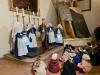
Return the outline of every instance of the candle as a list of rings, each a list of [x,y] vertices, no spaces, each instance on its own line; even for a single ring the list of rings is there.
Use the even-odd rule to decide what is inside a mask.
[[[33,12],[33,17],[34,15],[34,10]]]
[[[22,16],[24,16],[24,8],[22,8]]]
[[[16,7],[16,15],[18,15],[18,7]]]
[[[37,11],[37,15],[38,17],[38,13]]]
[[[28,5],[28,9],[29,11],[29,7]]]

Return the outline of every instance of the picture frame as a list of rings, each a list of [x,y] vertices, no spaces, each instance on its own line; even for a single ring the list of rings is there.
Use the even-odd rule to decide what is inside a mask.
[[[12,11],[16,12],[16,7],[18,7],[18,12],[22,13],[22,8],[24,8],[24,10],[25,14],[29,14],[32,15],[34,10],[34,13],[36,16],[38,11],[38,16],[40,16],[40,0],[8,0],[9,2],[9,10]],[[33,2],[33,3],[32,4],[32,2]]]
[[[78,6],[81,8],[82,12],[87,11],[91,11],[91,0],[78,0]]]

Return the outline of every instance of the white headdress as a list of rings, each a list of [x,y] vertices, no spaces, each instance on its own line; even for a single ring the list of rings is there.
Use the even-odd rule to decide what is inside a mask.
[[[16,35],[18,32],[22,32],[23,28],[23,24],[20,22],[15,22],[13,28],[12,33],[12,37]]]
[[[52,24],[50,23],[48,23],[47,27],[52,26]]]
[[[33,27],[37,28],[36,27],[36,25],[33,24],[35,23],[31,22],[28,24],[27,30],[26,28],[27,32],[30,28],[32,28],[32,25],[34,25]]]
[[[57,28],[60,27],[63,31],[63,26],[62,28],[61,24],[58,24]]]
[[[90,58],[88,54],[85,54],[81,57],[85,60],[90,60]]]
[[[23,30],[23,24],[20,22],[15,22],[13,27],[12,34],[12,38],[15,39],[15,35],[18,33],[21,33]]]
[[[55,60],[56,60],[58,55],[59,54],[55,53],[52,55],[52,59]]]

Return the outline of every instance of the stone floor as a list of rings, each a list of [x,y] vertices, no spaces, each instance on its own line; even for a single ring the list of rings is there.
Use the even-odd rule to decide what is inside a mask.
[[[18,61],[10,60],[5,58],[1,58],[0,61],[0,75],[32,75],[31,71],[32,63],[27,63]],[[81,74],[77,72],[76,71],[77,75],[100,75],[100,66],[93,66],[93,68],[91,72],[86,74]],[[47,75],[56,75],[60,75],[60,71],[59,73],[55,73],[55,74],[53,72],[53,74],[48,71],[47,70]],[[48,59],[44,60],[47,65],[48,65],[48,63],[50,59],[51,58],[46,58]],[[61,56],[62,52],[57,53],[59,54],[58,58]],[[61,63],[59,64],[61,65]],[[60,67],[61,67],[62,66],[60,66]]]

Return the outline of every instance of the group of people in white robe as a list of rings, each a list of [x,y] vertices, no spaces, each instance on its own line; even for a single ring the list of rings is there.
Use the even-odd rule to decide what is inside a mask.
[[[37,47],[37,42],[36,38],[38,31],[36,28],[36,26],[32,22],[28,24],[28,28],[27,26],[26,31],[23,31],[23,24],[20,22],[15,22],[13,28],[12,32],[12,36],[14,41],[14,54],[16,58],[20,59],[20,60],[24,58],[27,54],[28,53],[34,51],[32,52],[36,53]],[[61,25],[59,24],[55,30],[56,34],[56,38],[54,34],[54,29],[51,23],[49,23],[46,29],[48,35],[48,39],[49,43],[55,43],[55,42],[60,45],[64,44],[63,43],[62,35],[62,31],[63,29]]]
[[[15,22],[13,28],[12,32],[12,36],[14,40],[14,53],[15,57],[19,59],[23,59],[27,54],[28,53],[34,51],[36,51],[37,47],[36,34],[36,29],[34,24],[33,23],[29,23],[27,28],[25,33],[25,31],[23,31],[23,24],[20,22]]]
[[[63,44],[62,31],[63,29],[61,25],[59,23],[56,29],[54,31],[54,28],[50,22],[47,27],[48,40],[49,44],[54,44],[55,43],[59,45],[60,46],[64,45]]]

